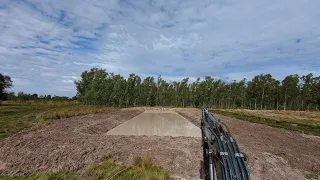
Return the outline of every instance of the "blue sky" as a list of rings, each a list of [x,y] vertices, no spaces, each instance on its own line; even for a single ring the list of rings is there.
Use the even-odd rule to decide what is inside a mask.
[[[193,80],[199,77],[210,76],[228,80],[250,79],[254,76],[261,73],[271,73],[276,79],[282,79],[287,75],[296,73],[302,75],[310,72],[320,76],[320,0],[203,0],[199,1],[189,0],[108,0],[104,1],[96,0],[0,0],[0,72],[12,77],[14,84],[13,92],[23,91],[29,93],[65,95],[72,96],[76,94],[73,81],[78,79],[82,71],[95,67],[105,68],[109,72],[119,73],[127,77],[131,72],[144,76],[162,74],[166,80],[180,80],[186,76]]]

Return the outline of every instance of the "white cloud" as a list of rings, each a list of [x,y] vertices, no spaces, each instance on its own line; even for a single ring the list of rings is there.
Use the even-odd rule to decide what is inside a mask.
[[[42,0],[10,1],[4,0],[0,6],[0,71],[13,77],[15,86],[14,91],[25,91],[43,94],[53,93],[70,96],[75,95],[75,88],[71,82],[79,78],[80,73],[93,67],[101,67],[106,69],[110,72],[120,73],[125,77],[130,73],[135,73],[143,76],[161,74],[168,80],[180,80],[187,76],[193,79],[207,75],[232,79],[252,78],[255,74],[270,73],[278,78],[282,78],[286,75],[295,73],[306,74],[310,72],[319,75],[320,63],[320,30],[319,11],[320,1],[315,0],[307,1],[275,0],[268,1],[262,0],[250,0],[238,1],[234,0],[174,1],[130,1],[126,0],[120,1],[115,0],[101,1],[97,0],[87,1]]]
[[[62,80],[62,83],[71,84],[75,83],[72,81],[74,80],[68,79],[64,80]]]
[[[261,74],[270,74],[276,79],[281,81],[282,80],[287,76],[297,74],[301,76],[306,75],[312,72],[314,76],[320,76],[320,69],[315,70],[311,67],[293,65],[289,65],[285,67],[281,66],[275,66],[264,68],[262,67],[252,71],[243,71],[225,74],[224,77],[230,81],[235,80],[239,81],[246,77],[247,80],[251,80],[254,76]]]

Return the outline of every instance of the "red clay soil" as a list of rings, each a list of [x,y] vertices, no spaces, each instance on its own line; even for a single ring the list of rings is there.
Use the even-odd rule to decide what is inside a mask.
[[[83,179],[84,174],[86,169],[92,165],[99,163],[102,157],[106,155],[119,162],[126,164],[131,164],[136,157],[147,157],[151,158],[154,164],[162,167],[169,172],[170,175],[177,178],[182,177],[188,179],[198,179],[200,166],[201,154],[201,138],[145,136],[111,136],[105,135],[107,131],[143,112],[143,109],[135,108],[100,114],[82,116],[58,120],[46,125],[38,125],[25,130],[6,139],[0,142],[0,175],[27,175],[35,172],[54,171],[52,170],[62,169],[76,172],[78,179]]]
[[[270,127],[269,126],[243,121],[237,119],[219,115],[214,115],[219,119],[223,121],[228,127],[232,135],[238,142],[242,151],[248,155],[249,159],[249,166],[251,174],[251,178],[254,180],[267,179],[282,179],[280,180],[289,179],[305,179],[304,174],[308,172],[320,172],[320,137],[307,135],[282,129]],[[199,127],[200,123],[201,112],[197,109],[178,109],[177,112]]]

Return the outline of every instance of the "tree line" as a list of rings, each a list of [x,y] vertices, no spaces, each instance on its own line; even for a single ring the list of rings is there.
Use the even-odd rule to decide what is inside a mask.
[[[25,93],[21,91],[17,95],[13,92],[6,91],[9,89],[13,86],[13,82],[9,76],[5,75],[4,75],[0,73],[0,100],[7,100],[20,101],[35,100],[50,101],[48,100],[61,101],[65,101],[76,100],[76,96],[75,96],[72,98],[70,98],[66,96],[59,96],[53,95],[55,96],[47,95],[38,95],[37,93],[31,94]]]
[[[190,82],[189,78],[185,78],[180,81],[174,81],[166,82],[160,75],[156,79],[150,76],[143,79],[134,73],[130,74],[128,78],[125,78],[119,74],[110,73],[98,68],[93,68],[89,71],[84,71],[81,75],[81,79],[75,82],[78,100],[86,104],[127,107],[134,106],[159,106],[196,107],[229,108],[265,109],[302,110],[319,110],[320,104],[320,76],[316,77],[311,73],[306,75],[300,76],[296,74],[287,76],[281,81],[273,78],[271,74],[261,74],[256,76],[251,80],[243,79],[240,81],[227,82],[207,76],[201,81],[199,77],[195,82]]]
[[[31,94],[25,93],[21,91],[20,93],[19,91],[17,95],[16,95],[12,92],[8,93],[7,98],[7,100],[20,101],[26,101],[31,100],[40,101],[67,101],[76,100],[76,97],[70,98],[66,96],[61,96],[53,95],[55,96],[47,95],[38,95],[37,93]]]
[[[31,94],[25,93],[21,91],[22,92],[18,92],[16,96],[14,92],[7,92],[5,96],[5,98],[1,99],[0,100],[20,101],[21,102],[32,100],[35,101],[67,101],[76,100],[76,96],[75,96],[71,98],[66,96],[62,96],[52,95],[54,96],[48,95],[39,95],[36,93]]]

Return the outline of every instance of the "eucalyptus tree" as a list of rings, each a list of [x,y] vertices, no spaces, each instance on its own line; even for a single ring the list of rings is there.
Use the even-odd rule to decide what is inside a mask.
[[[299,77],[296,73],[295,75],[290,75],[286,77],[285,78],[282,82],[284,100],[283,105],[283,109],[286,110],[288,103],[290,107],[293,107],[295,102],[297,101],[299,94],[299,84],[298,86],[299,81]]]
[[[6,99],[6,95],[7,95],[6,89],[11,88],[13,86],[12,81],[10,77],[6,75],[2,75],[0,72],[0,100],[2,100]]]
[[[89,71],[84,71],[81,75],[81,79],[75,82],[77,93],[77,99],[82,102],[87,104],[120,106],[152,106],[156,105],[161,106],[187,106],[200,107],[205,106],[219,108],[243,108],[256,109],[260,106],[260,109],[295,109],[299,110],[304,109],[319,109],[320,103],[320,77],[313,77],[313,73],[300,77],[297,75],[290,75],[284,78],[281,82],[275,79],[269,74],[261,74],[254,77],[248,82],[246,78],[239,81],[226,82],[220,79],[215,79],[207,75],[202,81],[199,77],[194,82],[190,83],[188,77],[178,81],[167,82],[159,75],[156,80],[150,76],[142,79],[137,75],[132,73],[126,79],[119,74],[109,73],[102,69],[93,68]]]
[[[314,96],[313,93],[313,74],[311,73],[307,74],[309,75],[305,75],[301,77],[302,82],[302,86],[303,85],[301,89],[302,97],[302,107],[306,106],[309,111],[311,104],[312,106]]]
[[[146,77],[141,84],[141,96],[140,96],[142,104],[140,105],[152,106],[156,105],[156,84],[154,80],[154,77]]]
[[[180,85],[178,95],[179,93],[180,100],[183,108],[184,106],[185,108],[185,104],[188,100],[188,98],[189,92],[188,94],[189,89],[188,88],[188,84],[189,78],[185,78],[181,81]]]
[[[316,108],[314,109],[319,110],[320,106],[320,76],[317,77],[314,77],[313,80],[313,92],[315,99],[314,101],[315,103]]]
[[[119,74],[118,75],[114,75],[112,76],[113,86],[113,90],[110,96],[112,105],[121,107],[121,106],[125,105],[126,91],[126,84],[127,84],[125,79],[124,78],[124,77]]]

